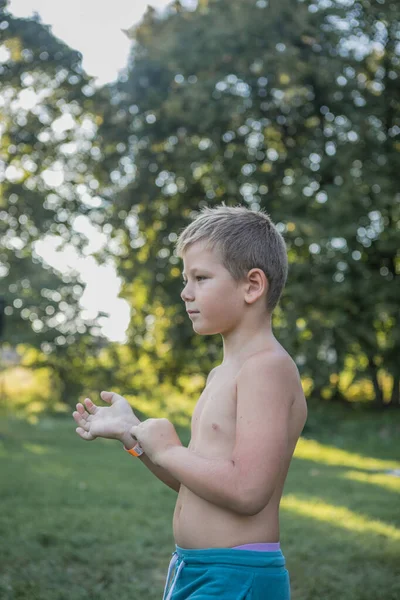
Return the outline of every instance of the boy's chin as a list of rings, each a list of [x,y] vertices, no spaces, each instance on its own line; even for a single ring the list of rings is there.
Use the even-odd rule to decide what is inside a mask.
[[[215,328],[213,329],[209,327],[205,326],[201,326],[201,325],[197,323],[193,323],[193,330],[199,335],[205,336],[208,335],[214,335],[219,333],[219,330]]]

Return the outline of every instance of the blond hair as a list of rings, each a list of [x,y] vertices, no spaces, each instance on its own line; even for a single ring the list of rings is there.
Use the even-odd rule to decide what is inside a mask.
[[[236,281],[242,281],[251,269],[258,268],[265,272],[269,285],[267,297],[267,310],[272,313],[279,300],[287,278],[288,264],[286,248],[284,240],[266,213],[261,210],[256,212],[242,206],[229,207],[224,204],[213,208],[205,207],[198,212],[195,218],[180,234],[176,243],[177,256],[182,257],[187,247],[197,241],[206,240],[208,249],[216,249],[221,253],[222,263]]]

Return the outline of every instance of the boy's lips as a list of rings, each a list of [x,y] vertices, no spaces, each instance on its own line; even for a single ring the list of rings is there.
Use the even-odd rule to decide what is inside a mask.
[[[187,310],[187,313],[190,314],[195,314],[199,313],[199,311],[191,310]]]

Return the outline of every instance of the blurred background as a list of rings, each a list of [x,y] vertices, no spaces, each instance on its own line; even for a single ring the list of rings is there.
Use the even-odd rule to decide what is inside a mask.
[[[28,451],[43,462],[42,476],[69,473],[58,489],[76,477],[67,458],[62,468],[59,455],[50,469],[45,454],[62,440],[66,453],[97,457],[96,450],[79,444],[70,415],[75,403],[88,396],[98,403],[100,390],[113,390],[126,396],[141,418],[166,416],[187,436],[191,412],[210,370],[223,359],[220,338],[195,336],[181,300],[181,262],[173,252],[177,237],[202,205],[239,204],[267,211],[286,240],[289,258],[289,280],[273,321],[275,335],[296,361],[310,407],[309,418],[297,454],[285,510],[313,523],[350,523],[346,535],[376,535],[375,548],[387,552],[383,560],[373,555],[375,573],[353,569],[354,580],[332,584],[331,573],[308,574],[307,584],[301,581],[312,549],[293,555],[294,598],[333,598],[347,586],[350,600],[400,596],[390,570],[392,552],[399,551],[398,508],[400,408],[400,249],[400,6],[396,0],[193,0],[143,2],[116,0],[112,3],[38,0],[0,0],[0,449],[8,466],[12,443],[15,451],[30,438]],[[58,580],[52,593],[31,574],[20,589],[7,569],[0,583],[0,598],[63,598],[69,585]],[[309,491],[296,497],[296,486],[321,476],[351,504],[342,507],[338,497],[310,502]],[[341,529],[337,559],[366,563],[365,539],[354,545]],[[158,573],[143,573],[129,587],[158,598],[168,550]],[[27,542],[27,556],[56,543],[57,521]],[[100,579],[96,593],[75,590],[74,598],[102,598],[112,585]],[[298,535],[298,521],[287,519],[286,542]],[[335,539],[330,528],[318,532],[319,557],[324,539]],[[24,460],[3,473],[4,481],[12,480]],[[77,492],[83,504],[89,483],[85,479]],[[147,577],[155,577],[156,592],[148,592]],[[172,542],[167,514],[165,549]],[[22,481],[9,496],[12,507]],[[361,503],[367,519],[354,512]],[[391,581],[380,597],[382,580]],[[142,538],[138,548],[154,546]],[[360,579],[368,582],[360,595]]]

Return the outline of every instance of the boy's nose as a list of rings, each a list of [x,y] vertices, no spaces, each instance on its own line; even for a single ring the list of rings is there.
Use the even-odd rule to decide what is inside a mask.
[[[193,296],[193,294],[188,287],[188,285],[186,285],[183,289],[181,293],[181,296],[182,300],[186,302],[194,299]]]

